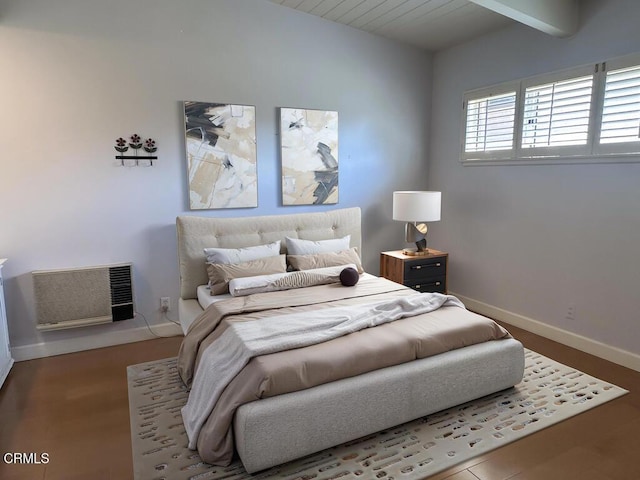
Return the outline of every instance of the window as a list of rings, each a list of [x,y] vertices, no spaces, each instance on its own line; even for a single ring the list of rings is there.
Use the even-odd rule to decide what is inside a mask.
[[[465,152],[490,151],[512,149],[513,145],[513,130],[515,118],[515,106],[516,92],[511,92],[506,94],[469,101],[467,108],[466,143]]]
[[[579,145],[587,145],[592,89],[593,91],[593,76],[590,75],[526,88],[524,98],[524,107],[522,132],[522,148],[528,148]]]
[[[600,135],[599,139],[601,144],[640,142],[640,66],[615,70],[607,71],[606,76]]]
[[[509,158],[512,154],[514,143],[514,130],[516,115],[516,90],[507,86],[484,95],[473,93],[465,99],[464,106],[466,123],[463,138],[464,157],[472,158],[482,157],[487,155],[491,158]]]
[[[625,155],[628,161],[640,161],[640,54],[603,63],[530,78],[513,83],[465,93],[463,113],[464,124],[461,159],[466,164],[494,162],[529,163],[544,163],[590,161],[607,161],[606,157]]]

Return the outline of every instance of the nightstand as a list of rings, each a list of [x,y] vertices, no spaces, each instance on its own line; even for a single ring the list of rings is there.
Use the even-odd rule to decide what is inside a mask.
[[[429,249],[429,254],[421,256],[412,256],[404,255],[401,250],[382,252],[380,258],[380,275],[390,280],[407,286],[421,292],[430,292],[447,293],[447,273],[448,253],[432,249]]]

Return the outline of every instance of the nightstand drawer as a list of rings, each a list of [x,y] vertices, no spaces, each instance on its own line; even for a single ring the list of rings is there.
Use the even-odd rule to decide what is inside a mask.
[[[400,251],[381,252],[380,259],[380,268],[381,276],[395,282],[409,287],[421,292],[432,292],[447,293],[447,279],[448,253],[429,248],[429,254],[424,256],[415,256],[407,255]]]
[[[416,280],[444,276],[446,275],[446,257],[438,257],[436,258],[427,258],[408,261],[404,262],[404,283],[406,284],[415,283]]]
[[[405,285],[411,288],[420,292],[429,292],[446,293],[445,289],[446,285],[446,278],[444,275],[438,277],[425,279],[424,281],[420,281],[416,280],[406,282]]]

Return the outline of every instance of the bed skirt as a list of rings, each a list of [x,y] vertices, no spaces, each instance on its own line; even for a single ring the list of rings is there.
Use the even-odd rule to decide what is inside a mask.
[[[256,401],[243,405],[237,410],[234,420],[234,430],[236,449],[247,471],[253,473],[390,427],[511,387],[521,381],[524,369],[523,345],[511,338],[474,345],[415,361],[390,367],[296,392]]]

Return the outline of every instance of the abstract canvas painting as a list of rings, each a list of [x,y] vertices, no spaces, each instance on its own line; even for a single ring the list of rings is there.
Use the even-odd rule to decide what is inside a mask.
[[[211,209],[257,207],[257,168],[255,110],[254,106],[186,101],[184,105],[186,153],[187,157],[190,209]]]
[[[281,161],[282,165],[282,191],[283,205],[338,204],[338,112],[318,110],[287,108],[280,108]]]

